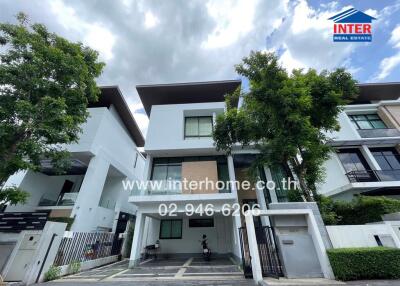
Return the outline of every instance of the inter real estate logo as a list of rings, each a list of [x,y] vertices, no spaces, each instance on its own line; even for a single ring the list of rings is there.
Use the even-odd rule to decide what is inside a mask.
[[[352,8],[335,15],[327,20],[334,20],[333,35],[333,42],[372,42],[372,21],[377,19],[353,8]]]

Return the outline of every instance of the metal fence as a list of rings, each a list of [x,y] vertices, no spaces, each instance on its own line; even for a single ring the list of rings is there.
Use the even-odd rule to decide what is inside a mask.
[[[54,264],[56,266],[67,265],[73,262],[83,262],[113,255],[117,255],[120,254],[122,239],[119,239],[114,233],[106,232],[66,232],[66,236],[62,239]]]

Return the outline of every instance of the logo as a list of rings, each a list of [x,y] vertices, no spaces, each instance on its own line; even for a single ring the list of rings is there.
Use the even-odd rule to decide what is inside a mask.
[[[334,20],[333,35],[333,42],[372,42],[372,21],[377,19],[353,8],[352,8],[331,17],[327,20]]]

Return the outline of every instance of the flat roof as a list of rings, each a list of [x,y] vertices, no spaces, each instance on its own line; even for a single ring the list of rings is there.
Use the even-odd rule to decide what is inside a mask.
[[[400,82],[388,82],[386,83],[367,83],[357,84],[360,90],[359,96],[351,103],[353,104],[368,103],[372,101],[389,100],[397,100],[400,96]]]
[[[234,91],[241,85],[241,80],[225,80],[221,81],[192,82],[180,83],[165,84],[143,85],[137,85],[136,88],[145,110],[149,117],[152,105],[180,104],[191,103],[222,102],[225,100],[223,96]],[[237,107],[238,102],[232,103]]]
[[[144,138],[139,127],[136,122],[133,115],[130,110],[118,86],[100,86],[101,92],[98,101],[94,103],[90,103],[88,107],[105,107],[109,108],[112,104],[114,106],[120,116],[123,123],[128,131],[130,136],[135,143],[137,147],[143,147],[145,142]]]

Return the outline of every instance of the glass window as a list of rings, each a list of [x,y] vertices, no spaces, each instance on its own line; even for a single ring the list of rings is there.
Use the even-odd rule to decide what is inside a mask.
[[[211,116],[204,116],[202,117],[186,117],[185,120],[185,138],[202,137],[211,137],[212,135],[213,122]]]
[[[343,150],[338,150],[338,154],[340,161],[341,161],[346,172],[357,171],[364,171],[368,169],[369,169],[367,164],[361,153],[358,149],[341,149]]]
[[[182,220],[161,220],[160,227],[160,233],[159,238],[162,239],[181,239],[182,237]]]
[[[374,157],[378,163],[382,170],[400,170],[400,160],[399,155],[395,149],[393,148],[371,148],[370,150]]]
[[[387,127],[377,114],[368,114],[364,115],[348,115],[351,120],[354,126],[358,129],[386,129]]]
[[[198,136],[198,132],[199,124],[198,118],[192,117],[190,118],[186,118],[185,123],[185,137],[193,137]]]

